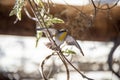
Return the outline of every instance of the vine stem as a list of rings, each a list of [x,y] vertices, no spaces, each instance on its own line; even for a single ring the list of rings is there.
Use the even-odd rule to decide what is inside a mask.
[[[59,46],[57,46],[57,45],[53,39],[48,29],[42,16],[41,17],[41,13],[40,16],[42,20],[43,24],[44,22],[44,27],[45,27],[48,33],[48,36],[50,37],[48,37],[50,41],[54,43],[57,48],[57,51],[58,49],[61,53],[57,52],[58,55],[62,61],[65,66],[67,75],[67,80],[69,80],[69,76],[70,78],[69,74],[69,70],[67,65],[63,57],[61,56],[62,52],[61,51]],[[36,13],[35,14],[35,10],[30,0],[28,0],[33,11],[35,16],[38,20],[38,21],[40,25],[40,21]],[[43,76],[45,80],[48,80],[44,77],[46,76]],[[38,11],[37,7],[36,5],[36,8]]]
[[[83,74],[73,65],[72,64],[63,54],[59,46],[58,47],[55,41],[54,41],[50,33],[46,24],[45,23],[43,16],[39,13],[40,17],[41,18],[39,19],[39,17],[36,13],[36,10],[35,10],[33,5],[32,4],[31,0],[28,0],[33,12],[35,16],[38,20],[39,25],[41,26],[42,25],[42,27],[46,28],[46,29],[48,33],[49,34],[45,34],[49,36],[47,36],[52,43],[54,43],[54,44],[57,49],[57,51],[56,52],[59,57],[62,61],[66,69],[67,79],[68,80],[69,80],[70,76],[68,75],[70,75],[67,63],[69,63],[78,73],[79,71],[79,75],[80,73],[84,79],[85,78],[89,80],[94,80],[90,78],[89,78]],[[34,4],[36,9],[37,9],[37,12],[39,12],[38,8],[36,7],[39,7],[35,4],[34,0],[32,0]],[[47,80],[47,79],[43,73],[43,78],[46,80]],[[43,65],[42,66],[42,73],[43,71]],[[41,22],[42,21],[43,24],[41,24]],[[40,19],[42,20],[40,22]],[[42,64],[44,64],[44,60],[43,63]]]
[[[46,80],[48,80],[45,75],[44,72],[43,68],[46,60],[53,56],[54,55],[56,54],[53,54],[57,52],[55,52],[53,53],[52,54],[47,56],[42,62],[41,67],[43,78]],[[67,63],[65,62],[64,58],[61,57],[61,61],[62,61],[66,69],[67,79],[68,80],[69,80],[70,76],[70,74]],[[59,56],[60,58],[60,55]]]
[[[118,0],[110,7],[104,8],[100,8],[96,6],[93,0],[91,0],[92,4],[95,9],[104,10],[112,9],[113,8],[117,5],[120,0]]]
[[[120,45],[120,33],[119,33],[116,41],[114,41],[114,44],[108,56],[108,58],[107,62],[110,70],[119,78],[120,78],[119,69],[117,73],[113,68],[113,56],[115,51]],[[119,66],[120,68],[120,65]]]
[[[90,78],[89,78],[80,72],[69,60],[62,54],[61,55],[66,61],[67,62],[80,74],[81,74],[83,78],[85,78],[89,80],[95,80]]]

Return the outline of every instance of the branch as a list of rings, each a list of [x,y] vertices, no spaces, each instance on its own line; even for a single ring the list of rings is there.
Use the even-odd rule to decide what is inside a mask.
[[[116,49],[119,47],[120,43],[120,37],[119,35],[117,39],[114,43],[114,45],[111,50],[108,56],[108,58],[107,62],[110,70],[119,78],[120,78],[119,69],[118,72],[115,72],[112,65],[113,65],[113,55]],[[120,68],[120,65],[119,66]]]
[[[44,20],[44,18],[45,16],[42,16],[38,7],[38,5],[33,1],[35,0],[31,1],[32,0],[28,0],[28,1],[35,16],[36,17],[40,27],[45,28],[46,29],[48,34],[46,34],[48,39],[50,40],[50,42],[54,43],[54,44],[57,49],[55,52],[56,54],[57,52],[57,54],[62,61],[66,69],[67,76],[67,80],[69,80],[69,76],[70,78],[69,74],[69,70],[67,64],[68,62],[78,73],[79,71],[79,75],[80,73],[84,79],[85,78],[89,80],[94,80],[89,78],[83,74],[73,65],[72,64],[63,54],[63,52],[62,52],[60,47],[58,46],[57,45],[55,41],[53,39],[51,34],[48,29],[49,26],[47,26]],[[43,72],[45,71],[43,71],[43,67],[44,65],[46,60],[48,59],[53,55],[55,54],[50,54],[52,55],[48,55],[42,63],[41,67],[42,69],[43,78],[46,80],[47,80],[47,79]],[[46,13],[46,10],[44,10],[45,12],[43,13]],[[49,16],[48,13],[46,16]],[[33,2],[33,5],[32,3]]]
[[[118,0],[110,7],[104,8],[100,7],[102,8],[96,6],[93,0],[91,0],[92,4],[95,9],[104,10],[111,9],[115,7],[116,5],[117,7],[117,5],[120,0]],[[108,4],[107,3],[107,5],[108,5]]]

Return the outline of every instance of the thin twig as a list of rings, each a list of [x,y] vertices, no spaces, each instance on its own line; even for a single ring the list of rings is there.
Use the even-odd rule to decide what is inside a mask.
[[[43,70],[45,62],[45,61],[49,59],[51,57],[55,55],[55,52],[53,53],[52,54],[47,56],[42,62],[41,67],[43,78],[46,80],[48,80],[45,75],[44,72],[44,68]],[[66,69],[67,79],[68,80],[69,80],[70,76],[69,70],[67,64],[64,59],[64,58],[61,57],[62,62],[64,63]],[[59,54],[59,56],[60,56],[60,55]]]
[[[39,12],[39,9],[37,8],[37,5],[35,4],[35,2],[33,2],[35,4],[35,7],[37,9],[38,14],[36,14],[36,10],[34,9],[34,6],[32,5],[32,2],[30,0],[28,0],[32,9],[33,12],[38,21],[38,22],[41,27],[45,27],[48,33],[48,34],[45,35],[48,37],[48,38],[52,42],[55,43],[55,41],[52,39],[52,37],[49,31],[46,24],[46,25],[44,20],[42,16]],[[39,19],[39,16],[40,16],[41,20]],[[38,16],[38,14],[40,15]],[[42,23],[44,23],[42,24]],[[34,0],[33,0],[34,1]],[[41,25],[42,25],[42,26]]]
[[[40,15],[42,14],[39,14],[42,21],[44,25],[44,26],[46,29],[48,33],[48,36],[51,36],[47,38],[49,38],[49,40],[53,42],[58,49],[60,50],[60,46],[59,48],[53,39],[48,29],[42,16]],[[66,62],[65,63],[64,58],[61,57],[63,56],[59,55],[63,53],[58,53],[58,54],[60,58],[64,64],[66,68],[67,76],[67,80],[69,80],[69,72]],[[29,2],[33,9],[36,16],[38,20],[39,23],[40,21],[36,13],[35,12],[35,11],[32,5],[30,0],[29,1]],[[35,6],[38,11],[37,6],[37,5],[35,5]],[[44,77],[46,76],[42,76],[46,79],[44,80],[48,80]],[[34,2],[34,4],[35,4],[35,3]]]
[[[42,75],[44,79],[44,80],[48,80],[47,79],[44,73],[44,68],[43,70],[45,62],[45,61],[49,59],[51,56],[56,55],[54,53],[50,55],[49,55],[43,60],[41,65]]]
[[[39,16],[38,16],[38,14],[36,14],[36,10],[34,8],[30,0],[28,0],[35,15],[35,16],[38,19],[38,21],[41,26],[41,23],[40,22],[44,23],[42,25],[43,25],[42,27],[46,28],[47,31],[48,33],[48,36],[47,36],[51,42],[54,43],[55,46],[57,49],[56,53],[58,54],[59,58],[60,58],[65,66],[66,69],[66,73],[67,73],[67,80],[69,80],[69,77],[71,77],[69,76],[69,69],[68,69],[67,61],[77,71],[85,78],[90,80],[93,80],[93,79],[91,79],[82,74],[76,67],[72,65],[72,63],[71,62],[69,62],[69,60],[63,54],[59,46],[57,46],[57,45],[53,39],[47,27],[47,25],[45,23],[43,16],[39,13]],[[33,1],[33,4],[35,5],[35,8],[37,9],[37,12],[39,12],[39,10],[38,10],[38,6],[35,4],[35,2]],[[42,67],[42,70],[43,70],[43,65],[46,64],[44,63],[45,61],[44,60],[41,67]],[[47,80],[46,76],[43,74],[44,79]],[[53,55],[50,55],[45,60],[47,59]],[[39,16],[40,16],[40,19],[39,19]],[[42,19],[40,20],[40,19]],[[43,72],[43,71],[42,71]]]
[[[37,15],[33,5],[31,1],[32,0],[28,0],[28,1],[30,5],[30,7],[34,15],[37,20],[37,21],[40,26],[44,26],[41,24],[41,22],[38,15]]]
[[[66,69],[67,79],[68,80],[70,79],[70,72],[69,71],[68,66],[64,58],[63,58],[61,54],[63,53],[61,52],[62,53],[57,52],[57,53],[64,65]]]
[[[65,60],[75,69],[78,73],[82,75],[82,77],[87,79],[90,80],[94,80],[94,79],[89,78],[80,72],[69,60],[62,54],[61,53],[62,58],[63,56]]]
[[[109,68],[119,79],[120,77],[120,76],[119,72],[115,72],[112,66],[113,64],[113,55],[115,51],[118,47],[120,44],[120,34],[115,42],[114,40],[114,44],[108,56],[108,60],[107,60]],[[119,71],[119,70],[118,69],[118,71]]]
[[[105,8],[101,8],[96,6],[93,0],[91,0],[92,4],[94,7],[95,8],[101,10],[105,10],[114,8],[116,5],[117,7],[117,5],[120,0],[117,0],[116,3],[114,3],[111,7],[107,8],[109,7]]]

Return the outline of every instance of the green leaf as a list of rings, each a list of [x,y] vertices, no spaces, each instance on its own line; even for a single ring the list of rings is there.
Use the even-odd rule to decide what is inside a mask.
[[[63,53],[68,54],[75,54],[77,53],[71,50],[67,49],[64,51],[63,52]]]
[[[15,16],[19,19],[17,20],[21,20],[21,15],[22,7],[24,6],[25,0],[16,0],[15,4],[12,11],[10,12],[9,16],[10,16],[17,15]]]
[[[63,23],[65,22],[61,19],[55,17],[55,18],[50,17],[50,18],[45,21],[47,26],[50,26],[57,23]]]
[[[40,6],[40,7],[44,7],[43,2],[40,0],[34,0],[36,4]]]
[[[42,31],[37,31],[36,40],[36,46],[37,48],[38,44],[39,41],[42,36]]]
[[[65,22],[61,19],[55,17],[55,18],[52,19],[52,23],[63,23]]]

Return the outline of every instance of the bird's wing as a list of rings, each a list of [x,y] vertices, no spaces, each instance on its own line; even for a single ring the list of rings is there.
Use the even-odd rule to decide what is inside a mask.
[[[66,40],[65,40],[68,45],[74,45],[79,49],[83,56],[84,56],[84,54],[79,44],[78,43],[72,36],[68,35],[66,38]]]
[[[49,31],[52,36],[54,36],[57,32],[57,30],[53,28],[48,28]],[[46,28],[37,28],[38,31],[41,31],[45,33],[46,35],[48,33]]]

